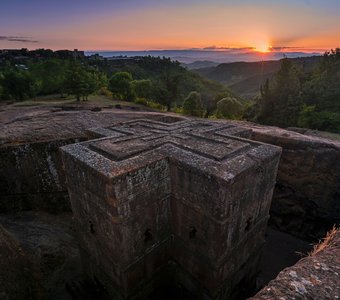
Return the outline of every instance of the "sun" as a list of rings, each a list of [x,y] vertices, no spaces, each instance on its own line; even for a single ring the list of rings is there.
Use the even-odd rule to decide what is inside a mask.
[[[263,53],[266,53],[271,52],[271,47],[272,49],[271,45],[267,44],[260,44],[256,46],[255,47],[255,51]]]

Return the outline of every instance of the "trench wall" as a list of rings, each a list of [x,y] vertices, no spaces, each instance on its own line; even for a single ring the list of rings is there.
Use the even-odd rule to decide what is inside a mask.
[[[65,182],[65,177],[62,168],[61,157],[59,151],[59,147],[72,143],[79,142],[79,139],[73,139],[50,141],[7,146],[0,148],[0,213],[5,213],[29,210],[41,210],[56,213],[66,211],[70,211],[70,205]]]
[[[277,131],[267,131],[253,130],[251,139],[262,142],[282,147],[282,154],[277,177],[277,183],[274,192],[270,214],[271,215],[270,224],[280,230],[294,235],[304,239],[313,240],[324,237],[328,230],[332,228],[333,224],[340,224],[340,143],[329,140],[298,134],[283,130]]]

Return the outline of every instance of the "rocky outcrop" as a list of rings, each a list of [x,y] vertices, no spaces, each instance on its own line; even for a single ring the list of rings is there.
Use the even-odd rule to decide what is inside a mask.
[[[252,139],[258,141],[282,147],[282,154],[277,179],[277,183],[274,193],[272,203],[270,224],[282,231],[290,233],[302,238],[312,240],[323,237],[330,228],[335,224],[339,224],[340,220],[340,141],[328,139],[315,136],[308,136],[274,127],[244,124],[252,129]]]
[[[49,106],[50,107],[18,108],[11,108],[0,110],[0,146],[3,147],[31,143],[72,139],[79,138],[77,139],[87,138],[86,130],[90,128],[104,127],[129,120],[143,118],[151,119],[170,123],[185,119],[174,114],[166,114],[146,112],[134,112],[117,109],[103,109],[100,111],[91,111],[92,107],[87,108],[81,106],[75,107],[71,110],[66,110]]]
[[[256,300],[283,299],[289,300],[298,299],[333,299],[339,299],[340,295],[340,230],[335,231],[322,242],[310,256],[302,259],[295,265],[282,271],[275,280],[271,281],[267,286],[251,299]]]

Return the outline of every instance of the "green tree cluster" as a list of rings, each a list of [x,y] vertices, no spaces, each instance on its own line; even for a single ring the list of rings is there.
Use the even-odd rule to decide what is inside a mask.
[[[31,63],[27,66],[19,66],[7,64],[1,68],[0,77],[0,99],[7,100],[24,100],[30,98],[34,98],[38,95],[47,95],[59,93],[62,97],[65,93],[75,96],[80,102],[80,99],[86,100],[89,95],[95,92],[102,86],[107,85],[107,80],[105,74],[90,66],[76,61],[51,58],[41,61]]]
[[[146,99],[150,99],[152,98],[153,90],[153,85],[150,79],[144,79],[140,80],[135,80],[131,82],[132,86],[132,88],[137,98]]]
[[[292,126],[296,126],[299,115],[302,108],[301,93],[301,84],[299,75],[300,71],[289,59],[286,58],[281,61],[281,67],[276,76],[274,81],[271,83],[267,80],[261,90],[261,96],[259,100],[259,111],[256,119],[261,123],[272,125],[277,125],[283,127]]]
[[[65,82],[64,86],[67,93],[74,95],[78,101],[83,100],[83,101],[87,100],[89,95],[95,92],[100,88],[102,84],[105,84],[105,79],[100,73],[93,69],[84,66],[76,62],[72,62],[66,72],[65,77]]]
[[[138,57],[109,60],[95,60],[87,59],[81,60],[66,58],[62,59],[51,55],[51,52],[39,53],[39,59],[31,59],[29,63],[21,69],[14,66],[15,62],[8,66],[0,65],[0,97],[7,100],[11,99],[20,100],[41,95],[59,94],[63,97],[65,95],[74,95],[78,101],[87,99],[88,95],[97,92],[119,99],[151,104],[155,107],[165,107],[169,110],[182,107],[185,100],[191,92],[195,91],[200,94],[202,107],[200,114],[204,112],[203,116],[208,117],[215,113],[217,106],[217,101],[224,97],[215,98],[219,94],[230,94],[224,86],[218,83],[205,79],[198,74],[190,71],[181,66],[179,62],[172,61],[168,58],[152,57]]]
[[[125,57],[121,59],[110,60],[106,61],[96,62],[100,69],[106,73],[109,77],[117,73],[124,72],[131,74],[133,80],[130,80],[132,93],[134,93],[136,98],[143,98],[153,102],[158,103],[170,110],[176,107],[182,107],[184,100],[191,91],[198,91],[202,96],[202,100],[204,108],[207,113],[207,117],[212,114],[216,107],[216,103],[212,103],[216,94],[227,90],[223,85],[206,79],[202,77],[198,74],[190,71],[181,66],[179,62],[170,60],[169,58],[164,58],[147,56],[145,57],[134,57],[129,59]],[[213,109],[209,109],[212,105]]]
[[[0,87],[1,93],[0,95],[2,99],[9,100],[23,100],[29,98],[34,98],[36,95],[40,85],[39,81],[35,80],[27,70],[23,70],[18,68],[11,68],[4,71],[0,76]]]
[[[57,59],[49,59],[45,61],[41,61],[34,63],[30,64],[29,69],[32,77],[41,83],[39,94],[45,95],[60,93],[62,97],[66,89],[65,88],[66,75],[69,65],[68,61]]]
[[[281,126],[282,127],[297,126],[327,131],[340,132],[340,48],[325,53],[320,63],[315,69],[308,73],[303,72],[302,68],[295,65],[287,58],[282,60],[281,67],[274,80],[270,82],[267,80],[265,84],[261,87],[261,93],[255,105],[255,116],[254,120],[264,124]]]

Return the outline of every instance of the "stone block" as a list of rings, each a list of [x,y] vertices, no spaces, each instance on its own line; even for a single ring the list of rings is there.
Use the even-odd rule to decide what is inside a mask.
[[[123,298],[136,297],[138,288],[154,279],[156,273],[171,261],[177,265],[181,275],[177,278],[192,295],[197,296],[197,291],[204,291],[205,298],[215,299],[228,296],[237,284],[232,278],[242,280],[247,272],[256,273],[257,264],[251,263],[247,269],[247,263],[251,256],[257,261],[261,251],[281,149],[279,148],[241,138],[250,132],[227,123],[199,121],[185,121],[169,124],[147,120],[137,120],[106,128],[92,129],[90,134],[98,139],[63,147],[62,154],[72,208],[77,222],[80,245],[91,265],[88,274],[112,283],[113,289]],[[184,274],[190,274],[188,280],[183,280]]]

